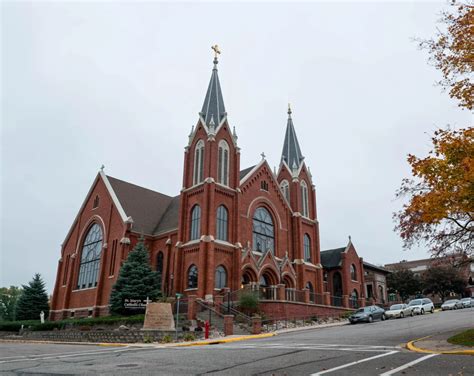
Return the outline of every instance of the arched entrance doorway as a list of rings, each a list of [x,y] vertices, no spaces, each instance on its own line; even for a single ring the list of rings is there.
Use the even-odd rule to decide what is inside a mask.
[[[350,299],[350,304],[351,308],[359,308],[358,299],[358,293],[356,289],[354,289],[351,294]]]
[[[283,282],[285,286],[285,294],[286,300],[291,301],[295,301],[296,299],[296,293],[295,284],[291,277],[289,275],[285,275],[283,278]]]
[[[337,306],[342,306],[342,297],[343,293],[342,286],[342,278],[340,273],[338,272],[334,272],[332,280],[333,290],[332,305]]]
[[[278,279],[270,269],[265,269],[261,274],[259,280],[259,291],[261,299],[272,300],[277,300],[277,295],[276,286]]]

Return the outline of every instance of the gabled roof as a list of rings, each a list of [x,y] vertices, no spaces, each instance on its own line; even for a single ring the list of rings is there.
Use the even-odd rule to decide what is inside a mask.
[[[337,267],[341,266],[341,254],[345,251],[347,247],[341,247],[343,248],[338,248],[334,249],[321,251],[320,255],[321,257],[321,264],[322,264],[324,268],[328,268],[328,269]]]
[[[370,269],[384,273],[388,274],[392,272],[391,271],[380,266],[377,266],[373,264],[369,263],[365,261],[363,261],[363,264],[364,268]]]
[[[216,128],[226,116],[226,113],[223,98],[222,91],[220,85],[217,67],[218,61],[216,57],[214,60],[214,66],[209,84],[206,95],[200,115],[204,121],[205,125],[209,126],[212,120]]]
[[[180,196],[175,196],[177,197],[173,197],[163,216],[160,221],[156,227],[154,231],[154,235],[166,232],[172,230],[177,229],[178,225],[179,211],[180,200]]]
[[[254,165],[252,166],[240,171],[240,180],[241,180],[257,165]]]
[[[133,221],[133,231],[143,233],[149,235],[153,235],[156,229],[160,228],[159,224],[163,223],[163,228],[169,228],[175,222],[173,219],[174,205],[170,210],[168,215],[166,215],[171,204],[176,205],[176,199],[158,192],[145,188],[108,176],[106,176],[120,204],[125,212],[127,217],[132,217]],[[178,217],[176,213],[176,222]]]
[[[288,167],[292,170],[295,168],[299,168],[304,158],[301,151],[296,134],[293,124],[291,114],[292,112],[290,108],[288,108],[288,117],[287,126],[283,148],[282,152],[281,161],[286,163]]]

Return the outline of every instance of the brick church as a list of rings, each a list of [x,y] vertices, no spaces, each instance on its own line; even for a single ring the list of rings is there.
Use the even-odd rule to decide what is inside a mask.
[[[240,149],[235,129],[229,124],[218,75],[216,54],[209,84],[202,108],[196,123],[186,141],[184,156],[182,189],[173,197],[106,175],[103,170],[99,171],[62,245],[52,300],[51,319],[103,315],[108,313],[109,296],[122,264],[142,235],[150,253],[150,262],[161,278],[160,287],[164,295],[172,296],[177,292],[209,300],[224,287],[234,291],[250,285],[259,288],[283,286],[285,291],[304,291],[315,296],[326,292],[323,270],[320,257],[320,244],[315,187],[298,142],[290,108],[288,112],[286,130],[282,127],[283,146],[280,165],[277,173],[273,172],[264,157],[254,166],[240,168]],[[358,269],[359,283],[363,283],[363,273]],[[358,296],[364,297],[363,290],[359,289]]]

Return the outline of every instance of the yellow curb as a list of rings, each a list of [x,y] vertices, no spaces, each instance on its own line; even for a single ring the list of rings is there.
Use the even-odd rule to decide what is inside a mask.
[[[251,339],[266,338],[278,335],[275,333],[266,333],[264,334],[252,335],[236,337],[225,339],[218,339],[214,341],[202,341],[189,343],[185,343],[177,344],[174,346],[169,346],[172,347],[189,347],[194,346],[211,345],[223,343],[228,343],[247,340]]]
[[[432,337],[432,335],[424,337],[414,340],[410,341],[405,345],[408,350],[420,353],[440,354],[461,355],[469,355],[474,356],[474,350],[453,350],[437,351],[433,350],[425,349],[415,346],[415,344],[414,343],[422,340],[425,339]]]

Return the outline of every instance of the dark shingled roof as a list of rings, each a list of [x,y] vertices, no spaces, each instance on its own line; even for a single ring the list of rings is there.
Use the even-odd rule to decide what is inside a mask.
[[[383,267],[374,265],[374,264],[369,263],[365,261],[363,263],[364,268],[375,270],[381,272],[388,274],[392,273],[391,271]]]
[[[244,178],[256,165],[252,166],[240,171],[240,180]]]
[[[213,120],[216,127],[217,127],[226,115],[224,103],[218,75],[217,64],[217,58],[214,61],[214,66],[206,95],[200,115],[201,115],[207,125],[210,125],[211,120]]]
[[[347,247],[344,247],[340,248],[322,251],[320,255],[321,257],[321,264],[322,264],[324,268],[329,268],[327,269],[338,267],[341,265],[341,253],[345,251]]]
[[[288,117],[287,126],[281,159],[286,162],[286,163],[291,170],[295,167],[298,168],[302,162],[304,158],[301,151],[291,117],[291,109],[288,109]]]
[[[180,200],[180,195],[172,198],[171,202],[168,207],[166,211],[156,227],[154,231],[154,235],[172,230],[177,229],[178,225],[179,210]]]
[[[150,235],[154,234],[156,228],[168,228],[176,222],[177,229],[177,213],[176,220],[170,219],[170,215],[174,212],[175,198],[121,180],[108,176],[107,177],[115,193],[127,216],[131,216],[133,220],[133,231],[140,232]],[[163,221],[163,227],[160,226]],[[170,207],[174,207],[172,211]]]

